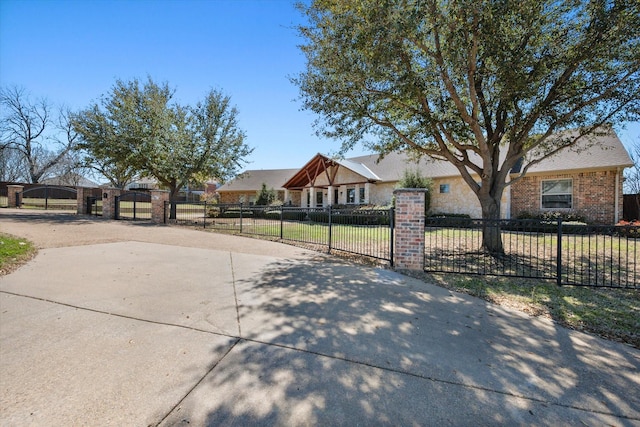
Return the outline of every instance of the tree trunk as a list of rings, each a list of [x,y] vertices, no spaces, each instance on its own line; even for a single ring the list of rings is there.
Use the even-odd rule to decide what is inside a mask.
[[[500,228],[500,199],[496,200],[490,196],[486,196],[484,197],[479,197],[482,210],[483,228],[483,236],[482,241],[483,249],[492,256],[499,256],[504,255],[504,250]]]

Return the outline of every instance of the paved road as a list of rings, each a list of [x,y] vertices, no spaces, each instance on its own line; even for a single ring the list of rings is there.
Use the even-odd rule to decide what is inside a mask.
[[[26,236],[41,248],[36,258],[12,274],[0,278],[0,426],[45,425],[163,425],[456,425],[640,425],[640,350],[577,332],[389,271],[346,264],[318,254],[282,244],[179,228],[96,220],[74,216],[0,210],[0,231]]]

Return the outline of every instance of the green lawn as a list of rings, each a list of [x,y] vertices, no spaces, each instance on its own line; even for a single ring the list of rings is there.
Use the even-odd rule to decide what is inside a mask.
[[[618,341],[640,348],[640,290],[565,286],[561,287],[552,282],[532,279],[480,276],[468,276],[457,274],[416,273],[412,275],[446,288],[476,296],[490,302],[516,309],[534,316],[542,316],[551,319],[568,328],[587,332]]]
[[[31,243],[24,239],[17,238],[6,234],[0,234],[0,275],[7,274],[33,257],[37,251]]]
[[[49,209],[67,209],[72,210],[76,209],[77,205],[77,199],[56,199],[50,198],[47,200],[43,198],[22,197],[22,207],[25,208],[41,209],[45,209],[45,205]]]

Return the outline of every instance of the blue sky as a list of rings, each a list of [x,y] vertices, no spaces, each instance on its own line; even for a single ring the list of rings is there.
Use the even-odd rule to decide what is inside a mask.
[[[313,113],[300,110],[300,103],[296,101],[298,90],[287,78],[305,69],[304,57],[296,46],[301,42],[293,27],[304,19],[290,0],[127,0],[67,0],[0,0],[0,85],[16,85],[24,87],[35,97],[45,97],[54,104],[64,104],[73,109],[83,108],[109,91],[116,79],[146,79],[147,74],[158,82],[167,82],[176,89],[176,99],[183,103],[193,104],[213,88],[230,95],[239,112],[240,127],[247,132],[247,142],[254,150],[245,169],[300,168],[317,153],[331,154],[339,150],[340,142],[316,138],[312,129]],[[627,147],[640,139],[640,123],[632,123],[618,133]],[[356,156],[365,153],[361,148],[348,154]]]
[[[297,47],[300,42],[294,28],[303,18],[291,1],[214,0],[160,1],[154,0],[118,1],[72,1],[0,0],[0,84],[24,86],[33,96],[43,96],[53,103],[67,105],[73,109],[82,108],[109,91],[117,77],[124,80],[149,76],[158,82],[167,82],[176,89],[176,99],[184,103],[193,104],[213,88],[230,95],[233,103],[239,109],[239,125],[247,134],[247,143],[254,149],[246,169],[299,168],[317,153],[332,153],[339,149],[339,142],[316,138],[312,127],[313,113],[300,110],[300,104],[295,101],[299,91],[287,78],[304,69],[304,57]]]

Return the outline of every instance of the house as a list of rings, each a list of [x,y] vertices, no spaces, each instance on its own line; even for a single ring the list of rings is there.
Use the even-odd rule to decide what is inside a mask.
[[[124,189],[128,191],[139,191],[154,190],[159,189],[159,184],[155,178],[147,177],[139,177],[130,183],[126,185]]]
[[[334,159],[321,154],[316,155],[299,169],[263,170],[250,170],[218,189],[222,203],[253,202],[263,183],[277,190],[279,199],[294,206],[317,207],[332,205],[357,205],[362,204],[385,205],[390,203],[394,189],[406,170],[419,170],[422,175],[432,179],[431,212],[465,214],[475,218],[481,217],[480,204],[455,167],[450,162],[426,158],[416,161],[403,153],[391,153],[381,159],[378,154],[342,159]],[[621,141],[612,130],[592,141],[585,139],[530,168],[524,177],[519,177],[520,169],[514,168],[510,177],[515,181],[502,193],[501,218],[513,218],[525,212],[536,213],[547,211],[571,211],[583,216],[591,223],[612,224],[622,218],[623,199],[622,192],[623,170],[633,164]]]
[[[270,189],[276,190],[278,200],[285,201],[291,200],[285,196],[286,191],[282,186],[286,180],[299,170],[297,169],[277,169],[273,170],[249,170],[242,173],[230,182],[224,184],[217,189],[220,203],[242,203],[253,204],[256,200],[258,191],[262,188],[263,183]],[[299,201],[294,205],[299,206]]]
[[[40,182],[40,184],[45,185],[77,187],[98,188],[99,184],[86,178],[85,177],[75,173],[69,173],[63,175],[45,179]]]

